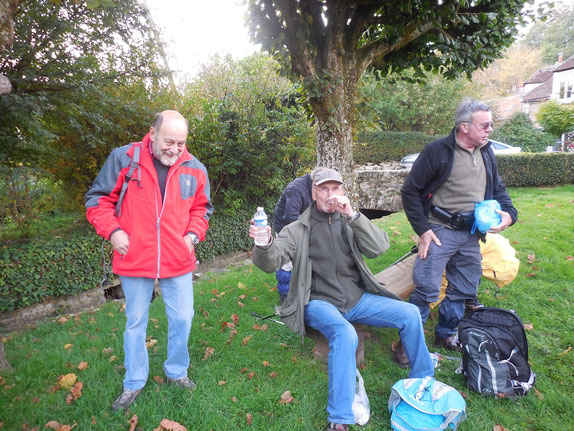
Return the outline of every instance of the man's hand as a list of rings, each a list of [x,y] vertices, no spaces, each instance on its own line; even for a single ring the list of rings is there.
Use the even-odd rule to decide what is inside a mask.
[[[434,241],[437,246],[441,246],[441,242],[435,234],[430,228],[429,230],[424,233],[419,237],[418,250],[418,255],[420,259],[426,259],[431,242]]]
[[[193,251],[194,247],[191,237],[188,235],[184,235],[184,240],[186,243],[189,249],[190,253]]]
[[[347,196],[331,196],[327,201],[327,208],[332,209],[344,215],[349,216],[353,215],[354,211],[349,200]]]
[[[502,219],[500,224],[496,226],[491,227],[487,232],[490,233],[498,233],[509,227],[512,222],[512,220],[511,216],[507,212],[496,209],[495,210],[496,213],[500,214]]]
[[[122,230],[118,230],[111,235],[110,240],[113,247],[120,255],[124,256],[127,254],[129,246],[129,236]]]
[[[251,222],[249,229],[249,237],[253,239],[255,239],[255,237],[258,232],[258,228],[254,225],[254,221],[252,219]],[[271,242],[272,237],[271,232],[271,228],[270,226],[266,226],[267,236],[268,234],[268,240],[267,245]]]

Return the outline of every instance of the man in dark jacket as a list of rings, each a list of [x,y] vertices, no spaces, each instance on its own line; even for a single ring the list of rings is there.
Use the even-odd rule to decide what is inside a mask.
[[[312,198],[311,194],[312,188],[312,178],[316,172],[315,170],[309,174],[306,174],[297,178],[288,184],[284,190],[275,207],[273,215],[273,226],[277,234],[281,231],[283,227],[297,220],[301,214],[305,211],[312,202]],[[280,305],[284,302],[288,294],[291,277],[292,262],[288,262],[276,272],[277,288],[280,299]]]
[[[192,272],[196,267],[195,246],[204,239],[212,209],[208,176],[204,166],[186,150],[188,126],[184,117],[176,111],[165,111],[156,115],[149,132],[142,141],[119,147],[112,151],[87,194],[87,217],[99,235],[110,241],[114,249],[113,271],[120,276],[126,303],[126,329],[124,333],[125,368],[126,373],[121,394],[112,405],[113,410],[125,410],[138,396],[147,382],[149,371],[146,337],[149,307],[155,280],[159,280],[168,320],[167,357],[164,366],[167,382],[191,391],[195,386],[186,373],[189,367],[188,340],[194,313]]]
[[[347,424],[355,424],[352,408],[356,384],[356,362],[355,353],[358,343],[357,333],[350,322],[356,322],[374,326],[398,328],[411,368],[409,377],[425,377],[434,375],[433,364],[426,345],[419,311],[415,306],[403,301],[385,289],[375,278],[367,266],[363,257],[374,258],[388,249],[389,243],[387,235],[362,214],[354,210],[344,192],[341,175],[332,169],[323,169],[314,176],[312,194],[314,202],[296,221],[283,228],[274,240],[268,227],[268,246],[254,246],[252,258],[255,266],[268,273],[274,272],[287,261],[293,261],[293,275],[288,297],[279,310],[285,325],[298,334],[305,336],[305,325],[315,328],[329,340],[328,372],[329,376],[328,417],[328,431],[347,430]],[[253,239],[257,229],[251,225],[249,234]]]
[[[458,323],[464,314],[466,301],[475,300],[482,271],[479,242],[480,232],[471,233],[475,204],[484,200],[496,199],[501,205],[501,223],[487,232],[498,233],[517,221],[517,212],[498,173],[496,159],[487,137],[493,128],[492,115],[488,106],[480,101],[467,99],[458,106],[455,116],[455,126],[449,136],[437,140],[427,145],[416,160],[401,190],[403,207],[407,217],[419,239],[418,254],[413,270],[413,281],[416,287],[409,301],[418,306],[424,325],[430,313],[429,304],[438,301],[442,277],[445,270],[448,283],[445,297],[439,306],[439,321],[435,329],[435,345],[454,350],[461,350],[456,336]]]

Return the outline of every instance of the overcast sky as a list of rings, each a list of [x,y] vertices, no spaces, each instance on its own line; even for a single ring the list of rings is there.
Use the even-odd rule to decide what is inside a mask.
[[[168,59],[170,66],[182,79],[184,74],[195,75],[199,69],[199,65],[208,61],[209,56],[217,53],[224,54],[231,54],[235,59],[239,59],[257,51],[259,47],[250,43],[247,28],[244,24],[244,14],[246,6],[242,5],[240,0],[144,0],[149,8],[155,23],[161,32],[169,55]]]

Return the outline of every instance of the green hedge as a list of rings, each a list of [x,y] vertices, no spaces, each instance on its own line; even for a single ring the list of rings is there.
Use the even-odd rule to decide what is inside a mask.
[[[79,230],[47,239],[38,239],[26,241],[8,241],[0,243],[0,312],[11,311],[44,302],[56,297],[70,296],[98,286],[103,278],[102,261],[102,240],[91,227]],[[256,206],[252,208],[241,209],[231,215],[215,212],[211,218],[206,240],[197,246],[197,256],[200,262],[207,262],[217,255],[251,248],[254,244],[247,234],[249,222],[256,210]],[[274,203],[275,199],[271,198],[263,202],[271,224]],[[111,245],[105,241],[106,252],[111,256]]]
[[[437,136],[425,134],[420,132],[365,132],[357,135],[353,149],[353,154],[355,163],[360,164],[372,163],[376,164],[393,161],[398,161],[405,156],[412,153],[417,153],[421,151],[425,145],[437,139]]]
[[[529,187],[552,186],[567,184],[574,184],[574,153],[558,152],[553,153],[522,153],[510,155],[498,155],[497,160],[499,172],[507,187]]]

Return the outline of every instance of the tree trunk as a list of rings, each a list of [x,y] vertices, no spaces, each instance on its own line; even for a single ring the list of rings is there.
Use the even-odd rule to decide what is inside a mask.
[[[12,368],[8,361],[6,360],[4,346],[3,342],[0,339],[0,370],[12,370]]]

